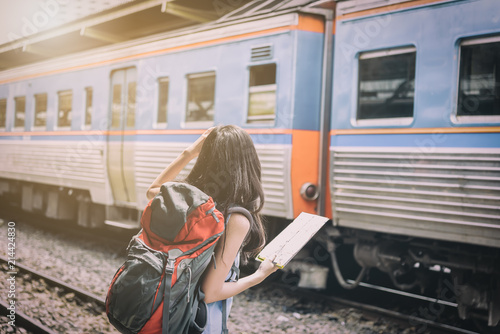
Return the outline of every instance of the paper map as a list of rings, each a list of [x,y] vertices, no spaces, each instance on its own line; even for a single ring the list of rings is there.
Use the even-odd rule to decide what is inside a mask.
[[[263,262],[266,259],[274,259],[274,262],[282,269],[317,232],[329,219],[325,217],[309,214],[303,212],[266,246],[258,255],[256,259]]]

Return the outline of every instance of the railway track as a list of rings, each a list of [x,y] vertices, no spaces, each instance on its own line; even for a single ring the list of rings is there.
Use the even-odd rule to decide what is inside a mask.
[[[313,300],[324,302],[330,302],[334,304],[339,304],[367,312],[373,316],[382,316],[385,318],[390,318],[405,324],[409,325],[409,327],[414,326],[421,328],[423,333],[427,329],[432,329],[432,333],[439,334],[453,333],[466,334],[481,334],[477,331],[461,328],[452,325],[441,323],[438,321],[432,320],[406,313],[392,310],[376,305],[376,304],[358,300],[354,297],[345,298],[328,295],[310,290],[291,286],[284,286],[278,283],[272,283],[277,287],[286,289],[287,293],[304,298],[304,299]],[[415,298],[415,296],[411,296],[408,294],[404,297],[411,298]],[[371,285],[370,288],[375,289],[375,286]],[[394,292],[388,291],[386,293],[392,293]],[[382,287],[377,288],[382,289]]]
[[[480,332],[449,325],[441,323],[435,320],[431,320],[405,313],[387,309],[382,307],[357,300],[350,296],[344,296],[344,298],[336,296],[330,296],[312,291],[295,287],[285,286],[282,284],[273,283],[278,287],[284,289],[289,296],[298,295],[310,300],[315,299],[340,304],[370,313],[375,316],[395,319],[408,326],[417,324],[423,328],[433,328],[432,333],[440,334],[447,333],[475,334]],[[72,293],[80,299],[87,302],[92,303],[101,308],[105,306],[104,298],[88,292],[80,288],[71,285],[56,278],[48,276],[45,274],[21,264],[16,263],[16,268],[19,272],[29,274],[32,278],[42,279],[50,286],[58,287],[69,293]],[[32,325],[22,326],[27,329],[30,326],[36,327],[40,323],[26,315],[24,322],[28,324],[33,323]],[[365,285],[359,288],[364,288],[373,290],[377,287]],[[0,256],[0,264],[8,262],[6,258]],[[38,331],[31,330],[36,333],[45,333],[42,328]],[[427,300],[427,302],[435,302],[435,300]],[[384,291],[388,293],[392,293],[395,291]],[[456,305],[447,305],[450,307],[456,307]],[[413,297],[408,295],[404,297]],[[21,319],[20,315],[17,319]]]
[[[16,310],[15,315],[15,328],[24,328],[26,331],[38,334],[56,334],[56,332],[45,326],[35,319],[27,315],[23,312]],[[0,300],[0,308],[2,314],[9,314],[9,309],[7,304]]]
[[[339,304],[361,310],[370,314],[374,317],[382,316],[386,318],[391,318],[407,324],[419,324],[429,328],[436,329],[431,333],[437,333],[442,334],[449,333],[472,334],[478,334],[478,332],[460,328],[444,324],[434,321],[390,310],[374,305],[344,298],[330,296],[309,290],[295,287],[288,287],[278,283],[271,283],[278,289],[283,289],[286,293],[304,298],[304,299]],[[103,298],[90,293],[54,278],[46,275],[22,265],[17,264],[17,269],[21,272],[29,274],[33,277],[44,279],[49,286],[56,286],[73,293],[83,300],[93,302],[97,305],[104,307],[104,302]],[[36,333],[46,333],[50,334],[55,332],[34,319],[20,312],[16,312],[16,323],[27,330]],[[0,264],[8,261],[4,257],[0,257]],[[3,310],[7,311],[7,305],[0,304]]]
[[[61,295],[75,294],[73,295],[87,305],[91,304],[95,313],[102,313],[105,307],[105,301],[103,297],[91,293],[55,278],[16,262],[15,269],[16,275],[29,275],[30,280],[37,279],[43,280],[49,287],[55,287],[60,288],[64,293]],[[40,321],[16,308],[14,313],[15,317],[15,327],[10,328],[13,330],[16,328],[24,328],[26,331],[38,334],[54,334],[60,332],[54,330],[43,324]],[[4,304],[3,300],[0,304],[0,309],[2,310],[2,314],[9,314],[8,304]],[[8,262],[7,258],[0,256],[0,265],[2,266]]]
[[[367,312],[373,316],[381,316],[394,319],[407,324],[418,325],[428,328],[434,328],[433,333],[443,333],[479,334],[479,332],[456,327],[420,317],[399,312],[371,304],[350,299],[326,295],[306,289],[287,286],[277,283],[271,283],[277,288],[284,289],[286,293],[304,298],[304,299],[339,304]],[[50,286],[62,288],[65,292],[72,292],[83,301],[95,303],[96,305],[105,308],[105,303],[104,298],[88,292],[60,280],[37,271],[21,264],[16,264],[16,268],[18,272],[28,274],[35,278],[42,279]],[[21,312],[16,311],[16,323],[27,330],[36,333],[56,333],[49,328],[45,326],[35,319]],[[7,315],[7,305],[1,302],[0,306]],[[7,259],[0,256],[0,263],[7,263]]]
[[[29,274],[33,277],[43,279],[48,285],[61,288],[65,291],[72,292],[81,299],[88,302],[92,302],[99,306],[104,307],[105,305],[105,299],[92,293],[91,293],[62,281],[56,278],[52,277],[23,265],[16,262],[16,269],[22,272]],[[8,262],[7,258],[0,256],[0,265]]]

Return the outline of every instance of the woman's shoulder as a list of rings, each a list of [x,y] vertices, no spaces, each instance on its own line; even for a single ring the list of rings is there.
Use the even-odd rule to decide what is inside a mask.
[[[236,212],[230,215],[228,222],[228,227],[229,227],[231,231],[240,231],[246,233],[250,228],[250,221],[244,214]]]

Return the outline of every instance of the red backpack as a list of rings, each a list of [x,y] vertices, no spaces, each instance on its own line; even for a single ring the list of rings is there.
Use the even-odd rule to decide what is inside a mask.
[[[203,293],[199,286],[199,280],[212,257],[216,243],[224,231],[225,226],[223,214],[216,209],[213,199],[195,187],[184,183],[167,182],[161,186],[160,193],[151,200],[144,211],[141,220],[142,229],[129,243],[127,260],[118,270],[112,280],[106,298],[106,312],[110,323],[122,333],[139,333],[143,334],[162,333],[201,333],[206,325],[207,310]]]

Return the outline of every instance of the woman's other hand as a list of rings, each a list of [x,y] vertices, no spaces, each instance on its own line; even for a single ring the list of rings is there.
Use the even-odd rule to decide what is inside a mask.
[[[262,281],[266,278],[271,274],[278,270],[279,268],[274,262],[268,259],[265,259],[260,265],[256,272],[256,274],[260,277]]]

